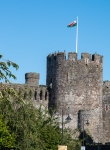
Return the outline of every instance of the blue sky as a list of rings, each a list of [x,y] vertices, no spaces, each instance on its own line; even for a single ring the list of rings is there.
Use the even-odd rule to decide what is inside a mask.
[[[66,53],[73,51],[75,52],[75,48],[76,28],[67,28],[67,25],[71,22],[75,20],[78,15],[79,23],[78,56],[79,60],[82,52],[87,52],[92,54],[97,53],[104,56],[104,61],[103,68],[104,66],[103,79],[106,80],[110,80],[110,70],[109,66],[110,62],[110,1],[108,0],[1,0],[0,3],[0,54],[3,54],[4,59],[8,59],[15,62],[19,65],[19,69],[20,70],[16,71],[11,68],[12,72],[17,76],[17,80],[11,80],[11,82],[25,83],[24,74],[28,72],[35,72],[40,73],[40,84],[46,84],[46,58],[48,54],[53,53],[58,51],[62,51],[66,50]]]

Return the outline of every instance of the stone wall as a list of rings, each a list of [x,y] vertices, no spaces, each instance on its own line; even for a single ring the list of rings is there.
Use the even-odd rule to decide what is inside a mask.
[[[104,130],[103,133],[103,137],[105,142],[110,142],[110,81],[105,81],[103,85],[103,126]]]
[[[27,73],[25,74],[26,82],[25,84],[7,83],[0,83],[4,85],[4,86],[8,86],[14,88],[18,93],[18,94],[22,96],[22,98],[26,99],[27,98],[31,100],[32,100],[33,103],[35,107],[39,107],[41,105],[45,108],[49,109],[48,108],[48,98],[49,100],[48,96],[49,96],[47,88],[45,85],[41,85],[37,84],[39,83],[39,78],[38,80],[39,74],[35,73]]]

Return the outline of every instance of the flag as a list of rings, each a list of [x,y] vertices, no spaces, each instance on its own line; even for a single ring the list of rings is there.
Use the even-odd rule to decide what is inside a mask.
[[[73,27],[77,25],[77,21],[76,20],[74,21],[68,25],[66,26],[69,27]]]

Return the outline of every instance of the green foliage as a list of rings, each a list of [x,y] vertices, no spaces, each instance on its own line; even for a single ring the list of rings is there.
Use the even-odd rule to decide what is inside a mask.
[[[57,120],[58,119],[53,116],[50,116],[48,112],[41,107],[38,109],[37,109],[30,103],[28,101],[26,102],[22,105],[19,104],[18,107],[14,105],[12,101],[6,100],[2,100],[4,101],[0,101],[0,109],[3,116],[3,121],[9,126],[9,130],[12,132],[13,131],[15,135],[15,147],[19,150],[42,150],[40,149],[47,150],[56,150],[58,149],[58,145],[61,145],[62,136],[61,131],[60,127],[59,129],[59,124]],[[81,142],[77,137],[77,135],[75,131],[74,133],[69,129],[64,131],[64,144],[68,146],[68,150],[78,150],[81,144]],[[73,135],[76,135],[76,137],[74,136],[73,138]]]
[[[0,87],[0,143],[1,149],[6,149],[14,147],[13,149],[20,150],[56,150],[58,149],[58,145],[61,145],[62,137],[61,129],[59,127],[58,118],[55,118],[54,113],[51,116],[48,111],[43,108],[42,106],[39,108],[35,108],[31,102],[30,100],[32,96],[32,91],[27,92],[20,88],[19,89],[18,91],[13,88],[10,87],[10,84],[1,84]],[[68,150],[79,150],[80,148],[81,142],[78,138],[74,137],[75,133],[76,132],[72,133],[69,129],[64,131],[64,144],[68,146]],[[18,65],[8,60],[6,62],[4,59],[4,62],[0,62],[0,79],[7,79],[7,81],[9,77],[16,78],[11,72],[10,70],[10,66],[15,67],[13,68],[18,69]],[[2,59],[2,55],[0,55],[0,59]]]
[[[2,55],[0,55],[0,59],[2,60],[0,63],[0,79],[5,79],[9,82],[8,78],[12,77],[12,78],[16,79],[15,75],[13,74],[12,73],[9,69],[11,66],[17,70],[19,67],[17,64],[9,60],[4,60]]]
[[[41,150],[41,149],[46,150],[54,150],[52,149],[56,150],[58,149],[58,145],[61,144],[61,131],[59,127],[59,123],[57,122],[57,118],[53,117],[55,116],[49,116],[51,115],[47,112],[49,111],[43,110],[42,110],[41,106],[37,111],[38,116],[37,119],[36,124],[37,122],[37,126],[38,140],[39,138],[38,145],[39,145],[38,149]]]
[[[2,117],[0,114],[0,149],[8,148],[6,149],[11,148],[15,147],[14,146],[15,141],[15,137],[13,133],[10,133],[9,128],[8,130],[8,126],[5,125],[2,119]]]
[[[69,150],[80,150],[81,149],[81,145],[82,141],[77,137],[79,137],[79,133],[80,133],[78,129],[77,129],[73,131],[72,130],[68,128],[69,129],[65,129],[64,132],[64,144],[67,145],[68,149]]]

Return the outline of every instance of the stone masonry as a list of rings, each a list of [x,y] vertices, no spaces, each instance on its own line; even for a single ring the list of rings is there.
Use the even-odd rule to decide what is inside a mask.
[[[85,125],[84,124],[85,129],[88,128],[94,140],[94,142],[101,142],[102,140],[102,130],[103,132],[102,123],[102,56],[95,54],[91,56],[90,54],[86,53],[82,53],[81,58],[80,60],[77,60],[77,54],[75,53],[69,53],[68,55],[68,59],[66,59],[66,55],[64,51],[59,53],[50,55],[47,58],[47,85],[48,87],[51,83],[52,85],[51,96],[49,100],[49,106],[52,106],[59,109],[58,110],[59,114],[61,114],[61,109],[63,109],[64,115],[64,119],[65,121],[67,115],[69,114],[72,119],[66,126],[68,127],[68,126],[74,129],[78,127],[78,122],[81,122],[81,120],[78,120],[78,113],[80,110],[84,110],[82,115],[85,121],[88,119],[90,122],[89,128]]]
[[[24,97],[26,93],[31,93],[31,99],[36,107],[39,107],[41,104],[43,107],[56,109],[56,115],[60,115],[59,116],[61,122],[62,111],[63,109],[63,113],[64,123],[65,127],[69,127],[72,129],[80,128],[83,129],[83,124],[84,123],[84,129],[88,131],[89,134],[92,138],[95,143],[101,142],[103,143],[110,142],[110,81],[105,81],[103,84],[103,57],[98,54],[92,55],[88,53],[81,53],[81,59],[77,60],[77,53],[72,52],[68,53],[68,59],[66,59],[66,52],[59,52],[57,53],[51,54],[47,56],[47,68],[46,85],[39,85],[39,80],[40,76],[38,73],[34,73],[30,72],[25,74],[25,84],[11,84],[12,87],[18,90],[24,89]],[[66,119],[69,116],[72,120],[68,123],[66,123]],[[90,122],[89,126],[86,125],[87,120]],[[8,86],[10,84],[4,83]],[[82,124],[82,120],[85,121]]]

